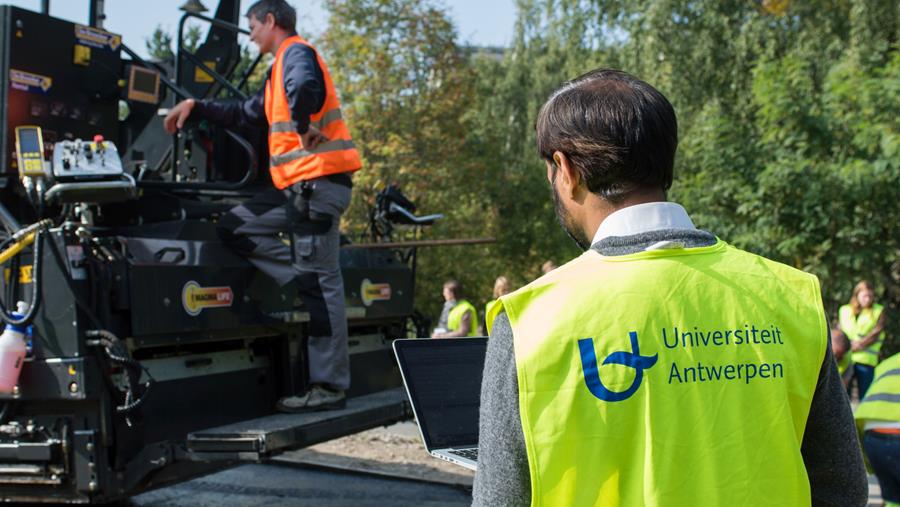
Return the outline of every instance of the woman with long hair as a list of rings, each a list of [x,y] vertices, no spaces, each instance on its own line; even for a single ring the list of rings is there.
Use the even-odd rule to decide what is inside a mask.
[[[851,342],[853,376],[856,380],[860,400],[864,397],[872,382],[875,368],[879,361],[879,353],[885,338],[884,330],[886,318],[883,306],[875,302],[875,294],[873,285],[864,279],[855,286],[849,303],[842,306],[839,311],[839,320],[840,328]]]

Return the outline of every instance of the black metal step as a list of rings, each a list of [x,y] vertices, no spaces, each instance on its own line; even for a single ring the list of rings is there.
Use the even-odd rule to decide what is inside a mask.
[[[409,418],[411,414],[407,394],[403,388],[397,388],[349,399],[345,409],[298,414],[278,414],[190,433],[186,442],[191,459],[199,461],[257,461],[270,455],[292,449],[305,447],[369,429],[390,424]]]

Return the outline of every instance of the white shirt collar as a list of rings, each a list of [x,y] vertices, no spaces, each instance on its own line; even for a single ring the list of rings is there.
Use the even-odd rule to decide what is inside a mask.
[[[613,236],[629,236],[664,229],[682,229],[695,230],[696,228],[684,208],[677,203],[669,202],[652,202],[627,207],[616,211],[608,216],[600,225],[593,239],[592,245],[605,238]]]

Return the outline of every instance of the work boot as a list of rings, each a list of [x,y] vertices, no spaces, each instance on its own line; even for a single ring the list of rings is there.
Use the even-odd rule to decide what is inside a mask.
[[[279,400],[276,406],[277,410],[281,412],[294,413],[308,412],[326,410],[343,409],[346,405],[346,396],[344,391],[340,390],[333,390],[317,385],[313,385],[304,395],[286,397]]]

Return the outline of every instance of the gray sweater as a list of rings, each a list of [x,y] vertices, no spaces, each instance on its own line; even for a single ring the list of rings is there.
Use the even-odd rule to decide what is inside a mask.
[[[501,314],[494,322],[488,343],[481,397],[478,469],[475,478],[472,505],[485,507],[531,505],[531,491],[529,469],[518,404],[518,385],[513,346],[513,335],[507,315]],[[801,449],[811,487],[813,507],[843,507],[866,506],[868,494],[868,485],[854,422],[847,395],[842,385],[830,347],[830,337],[825,337],[829,344],[820,373],[807,422]],[[714,244],[716,240],[712,234],[695,230],[663,230],[623,237],[610,237],[597,242],[592,248],[607,256],[624,255],[638,252],[660,241],[679,241],[689,248]]]

